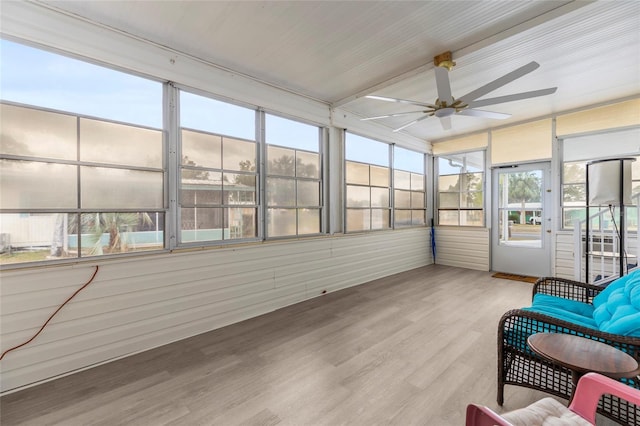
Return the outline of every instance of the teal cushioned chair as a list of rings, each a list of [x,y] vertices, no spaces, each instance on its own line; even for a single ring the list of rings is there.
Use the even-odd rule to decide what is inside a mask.
[[[568,399],[572,391],[571,372],[565,368],[542,359],[530,350],[526,342],[530,335],[541,332],[566,333],[600,341],[613,346],[629,354],[640,362],[640,269],[614,281],[605,288],[560,278],[541,278],[534,284],[532,302],[530,307],[508,311],[501,318],[498,331],[498,404],[502,405],[504,398],[504,386],[508,384],[528,387]],[[599,403],[599,412],[623,424],[640,425],[640,407],[634,405],[610,395],[605,395]],[[623,383],[640,390],[640,379],[620,379]]]

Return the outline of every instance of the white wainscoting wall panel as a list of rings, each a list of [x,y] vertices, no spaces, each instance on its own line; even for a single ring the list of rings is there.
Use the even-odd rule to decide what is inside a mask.
[[[573,238],[574,240],[573,232],[565,232],[564,231],[556,233],[555,256],[555,271],[554,275],[561,278],[574,279],[574,245]]]
[[[90,278],[97,264],[99,269],[96,279],[55,317],[41,335],[28,345],[9,353],[0,363],[1,391],[6,392],[182,339],[263,314],[320,295],[432,263],[428,228],[401,230],[252,244],[118,259],[105,260],[69,265],[5,271],[1,273],[0,349],[5,350],[30,338],[61,303]]]
[[[556,234],[555,261],[555,276],[570,279],[576,279],[574,269],[575,259],[574,236],[572,231],[561,231]],[[629,264],[635,264],[637,260],[636,257],[638,252],[637,247],[637,240],[635,232],[629,232],[626,236],[627,255],[629,256],[628,261]],[[582,266],[582,274],[584,274],[584,266]]]
[[[437,227],[435,232],[436,238],[436,259],[435,263],[445,265],[486,271],[490,270],[490,233],[488,228],[456,227]]]

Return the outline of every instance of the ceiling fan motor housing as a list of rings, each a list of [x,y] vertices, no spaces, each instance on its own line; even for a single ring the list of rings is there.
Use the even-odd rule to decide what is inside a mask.
[[[448,117],[453,116],[456,112],[456,108],[446,107],[445,108],[441,108],[436,110],[434,113],[435,116],[439,118]]]

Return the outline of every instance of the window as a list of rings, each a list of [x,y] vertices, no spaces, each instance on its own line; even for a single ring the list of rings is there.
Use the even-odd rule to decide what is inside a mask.
[[[346,232],[386,229],[390,228],[390,184],[389,145],[352,134],[346,133],[345,147],[346,213]]]
[[[180,96],[180,182],[179,190],[180,218],[180,243],[257,238],[257,190],[257,145],[255,141],[255,111],[242,107],[181,91]]]
[[[161,127],[162,117],[162,85],[156,82],[15,43],[1,40],[2,67],[0,115],[2,119],[0,154],[0,190],[2,197],[0,208],[0,265],[97,256],[164,248],[165,211],[163,139]]]
[[[320,140],[320,131],[317,127],[267,114],[265,127],[267,148],[266,202],[267,206],[266,220],[267,226],[267,237],[279,237],[321,233],[321,203]]]
[[[457,154],[450,154],[438,157],[438,225],[466,226],[484,226],[483,192],[484,186],[484,151]]]
[[[396,146],[394,150],[394,227],[421,226],[425,225],[426,209],[425,198],[425,155],[420,153],[404,149]]]
[[[586,166],[589,161],[601,159],[627,157],[637,159],[632,163],[632,197],[637,197],[640,192],[640,156],[638,156],[638,140],[640,140],[640,128],[633,128],[620,131],[601,133],[571,138],[565,138],[562,142],[563,159],[562,168],[562,221],[564,229],[573,229],[575,220],[583,221],[586,217]],[[635,228],[635,207],[629,207],[629,227]],[[589,213],[595,214],[598,209],[592,208]],[[637,203],[637,198],[632,198],[633,203]]]

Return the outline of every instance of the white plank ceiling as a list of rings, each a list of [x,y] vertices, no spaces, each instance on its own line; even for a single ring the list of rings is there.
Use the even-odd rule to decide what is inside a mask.
[[[457,65],[449,74],[454,98],[458,97],[531,61],[541,63],[539,69],[486,96],[492,97],[557,86],[559,91],[547,97],[495,105],[483,109],[512,114],[506,121],[454,115],[452,130],[444,131],[437,118],[429,118],[402,131],[422,139],[432,141],[640,94],[640,1],[412,1],[402,2],[380,1],[76,1],[45,1],[49,6],[119,30],[270,84],[341,108],[357,116],[363,117],[415,110],[414,107],[363,98],[367,93],[433,103],[437,97],[432,57],[445,51],[452,51]],[[377,120],[380,124],[394,129],[420,115]]]

